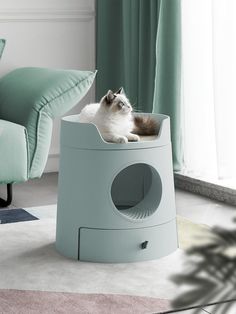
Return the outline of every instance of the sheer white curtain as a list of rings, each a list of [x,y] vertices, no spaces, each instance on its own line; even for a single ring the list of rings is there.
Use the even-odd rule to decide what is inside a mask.
[[[183,81],[182,84],[184,128],[184,156],[185,164],[184,173],[191,176],[217,182],[218,179],[225,182],[229,179],[236,182],[236,0],[182,0],[182,51],[183,55],[182,62],[183,71],[182,76]]]

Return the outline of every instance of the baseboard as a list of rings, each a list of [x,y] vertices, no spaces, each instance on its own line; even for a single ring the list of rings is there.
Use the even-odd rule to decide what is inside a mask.
[[[225,187],[215,184],[190,177],[177,173],[175,173],[174,176],[175,183],[175,187],[184,190],[210,198],[219,201],[232,205],[236,206],[236,190],[226,187]]]

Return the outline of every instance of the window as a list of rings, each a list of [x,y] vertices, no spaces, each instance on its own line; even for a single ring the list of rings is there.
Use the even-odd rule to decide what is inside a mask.
[[[236,0],[182,0],[182,73],[183,99],[184,135],[184,174],[205,180],[236,188]]]

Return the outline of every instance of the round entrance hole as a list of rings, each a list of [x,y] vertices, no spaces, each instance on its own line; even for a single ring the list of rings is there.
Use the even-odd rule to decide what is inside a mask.
[[[115,178],[112,184],[111,191],[111,195],[113,203],[120,213],[129,218],[134,219],[143,219],[148,217],[152,215],[157,209],[159,205],[161,199],[162,191],[162,185],[160,176],[156,170],[151,166],[147,164],[142,163],[138,163],[127,167],[122,170]]]

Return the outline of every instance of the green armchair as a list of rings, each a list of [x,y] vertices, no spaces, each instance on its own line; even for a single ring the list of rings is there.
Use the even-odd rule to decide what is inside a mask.
[[[71,70],[60,70],[40,68],[20,68],[11,72],[0,79],[0,184],[7,184],[7,195],[6,199],[0,199],[0,207],[8,206],[12,200],[12,184],[25,181],[29,179],[40,177],[44,170],[48,155],[51,139],[53,119],[62,115],[76,105],[87,92],[92,85],[96,72]]]

